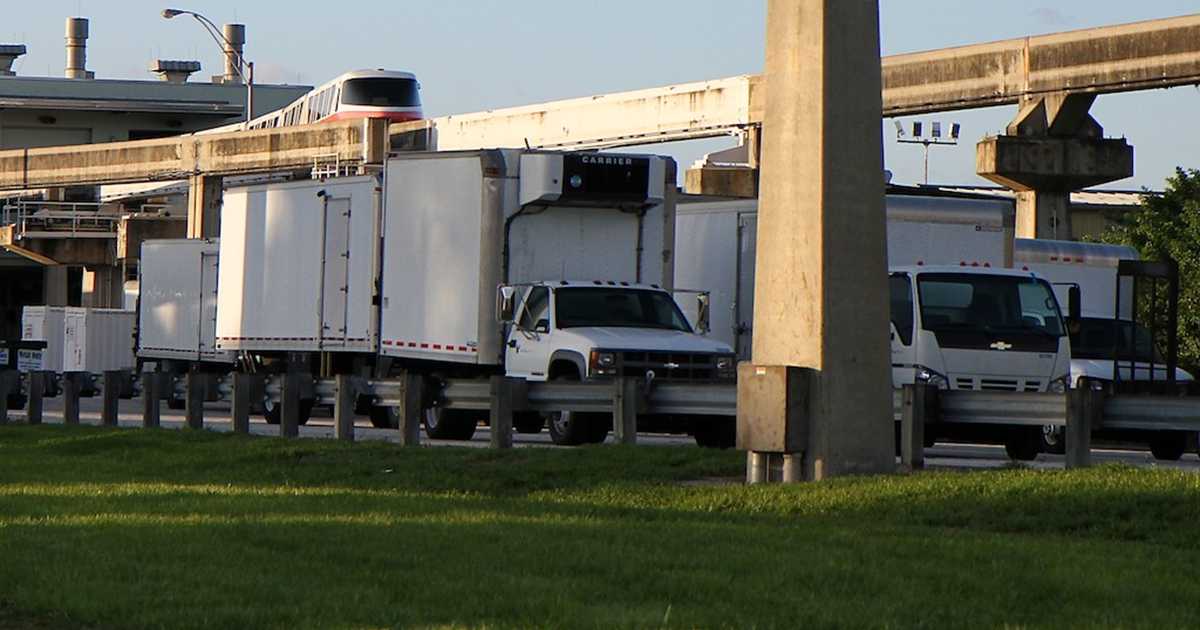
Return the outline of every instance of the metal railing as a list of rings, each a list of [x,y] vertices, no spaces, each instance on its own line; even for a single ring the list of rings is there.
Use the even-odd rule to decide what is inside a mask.
[[[120,215],[101,212],[101,204],[95,203],[71,202],[19,201],[6,204],[0,209],[0,225],[13,225],[16,239],[29,238],[116,238]]]

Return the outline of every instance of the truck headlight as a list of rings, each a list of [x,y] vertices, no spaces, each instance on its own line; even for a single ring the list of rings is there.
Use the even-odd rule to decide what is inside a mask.
[[[589,366],[592,374],[598,376],[609,376],[616,375],[617,371],[616,365],[617,361],[616,353],[612,352],[596,350],[592,350],[590,354]]]
[[[921,366],[916,367],[915,381],[920,384],[924,384],[936,387],[939,389],[949,389],[949,384],[948,379],[943,375],[931,369]]]
[[[1051,393],[1061,394],[1066,392],[1068,388],[1068,376],[1064,376],[1051,380],[1046,390]]]
[[[716,360],[716,369],[719,378],[735,378],[737,365],[736,358],[731,355],[726,356],[719,356]]]

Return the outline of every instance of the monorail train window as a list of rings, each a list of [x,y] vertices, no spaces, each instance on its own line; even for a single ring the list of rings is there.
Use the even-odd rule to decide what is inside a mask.
[[[416,80],[412,79],[384,78],[361,78],[346,80],[342,88],[341,103],[351,105],[385,107],[416,107],[420,106],[419,86]]]

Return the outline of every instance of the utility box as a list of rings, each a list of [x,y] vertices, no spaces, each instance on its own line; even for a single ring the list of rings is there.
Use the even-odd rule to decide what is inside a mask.
[[[67,307],[37,306],[25,306],[22,312],[22,341],[41,341],[47,343],[43,353],[42,370],[55,373],[63,372],[63,350],[64,316]]]
[[[133,331],[136,313],[128,310],[68,307],[64,309],[62,372],[76,372],[99,373],[111,370],[130,370],[137,367],[133,352]]]
[[[329,180],[276,183],[229,189],[223,196],[216,333],[217,349],[231,351],[374,351],[377,343],[377,317],[374,306],[379,252],[377,237],[381,208],[382,182],[372,175]],[[455,251],[446,250],[439,253],[448,260],[454,258]]]
[[[140,306],[138,313],[138,357],[150,359],[167,359],[221,363],[233,363],[233,353],[216,349],[218,255],[219,239],[169,239],[145,241],[142,246],[139,284]]]
[[[767,453],[799,453],[807,448],[808,421],[816,382],[815,370],[790,366],[760,366],[744,362],[738,365],[737,449]]]

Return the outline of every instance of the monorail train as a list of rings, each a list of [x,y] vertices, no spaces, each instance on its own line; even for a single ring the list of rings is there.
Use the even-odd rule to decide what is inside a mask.
[[[407,72],[380,70],[361,70],[346,73],[314,89],[287,106],[256,118],[247,123],[222,127],[211,131],[227,131],[231,129],[265,129],[296,125],[360,118],[385,118],[395,123],[423,119],[420,97],[420,86],[414,75]]]

